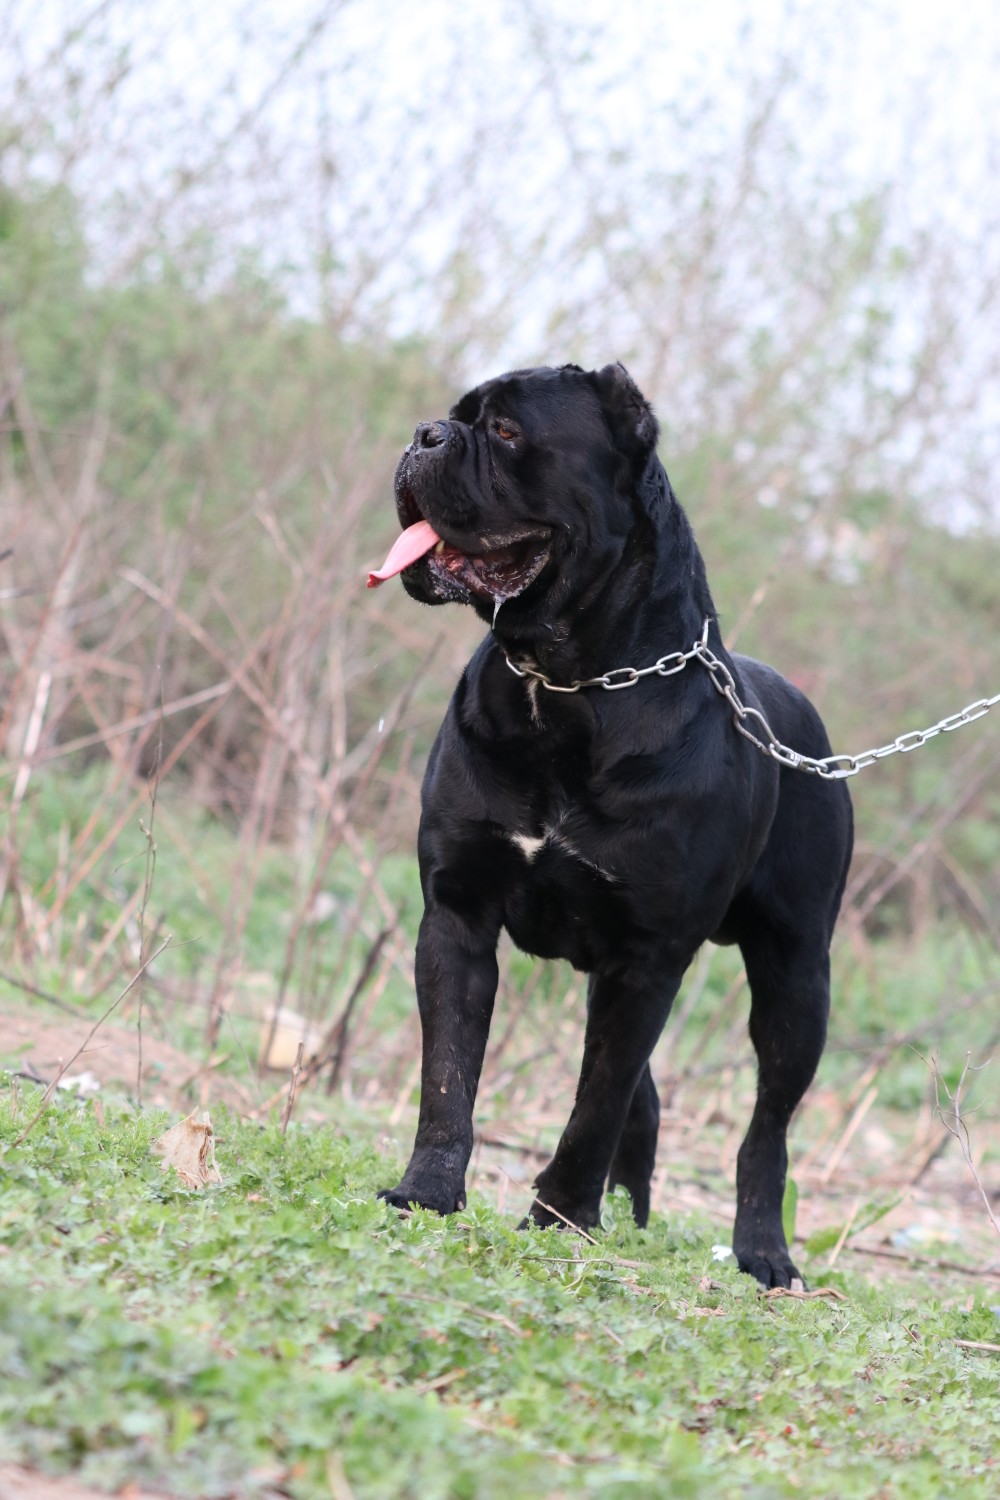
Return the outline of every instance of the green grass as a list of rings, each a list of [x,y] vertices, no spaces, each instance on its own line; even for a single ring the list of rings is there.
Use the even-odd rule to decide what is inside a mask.
[[[551,1232],[522,1235],[473,1192],[468,1211],[446,1222],[420,1213],[404,1222],[375,1201],[376,1188],[396,1180],[401,1163],[379,1157],[373,1144],[411,1067],[413,996],[402,967],[388,978],[355,1048],[351,1098],[308,1096],[337,1126],[277,1130],[218,1119],[223,1186],[195,1195],[163,1176],[148,1144],[167,1122],[104,1097],[103,1115],[60,1095],[22,1145],[0,1157],[0,1454],[114,1489],[129,1479],[177,1496],[414,1497],[670,1496],[991,1497],[1000,1490],[996,1419],[1000,1358],[959,1348],[957,1337],[1000,1343],[1000,1317],[985,1303],[966,1306],[968,1280],[954,1283],[954,1302],[913,1279],[905,1291],[886,1291],[880,1268],[867,1279],[828,1274],[847,1301],[762,1300],[748,1279],[712,1259],[713,1224],[657,1218],[640,1234],[615,1198],[597,1247]],[[837,949],[832,1034],[819,1079],[845,1096],[876,1057],[880,1105],[912,1113],[927,1099],[931,1077],[922,1056],[938,1051],[945,1078],[954,1081],[968,1051],[987,1057],[995,1022],[991,1002],[952,1009],[995,977],[995,960],[968,933],[938,927],[919,945],[893,940]],[[145,998],[146,1023],[198,1058],[204,1053],[204,994],[226,940],[227,893],[239,887],[240,848],[232,830],[199,815],[173,788],[161,788],[148,927],[175,937]],[[134,969],[134,937],[117,945],[86,983],[87,955],[145,879],[145,841],[136,816],[66,905],[25,975],[98,1016]],[[290,926],[310,877],[273,844],[255,869],[237,945],[225,1065],[245,1082],[262,1006],[275,995]],[[355,860],[339,849],[322,882],[337,904],[322,930],[305,929],[286,998],[329,1019],[342,1005],[383,915],[369,901],[364,935],[351,920],[362,897]],[[751,1076],[745,993],[720,1010],[741,965],[735,950],[716,950],[685,1027],[667,1026],[672,1066],[699,1107],[719,1069],[739,1064],[737,1094]],[[564,1005],[569,970],[554,964],[534,992],[504,1061],[513,1081],[481,1103],[480,1119],[523,1120],[527,1137],[547,1141],[555,1127],[513,1097],[543,1049],[571,1099],[578,1016]],[[129,788],[102,799],[99,773],[33,781],[20,823],[21,878],[45,909],[55,843],[66,848],[97,804],[104,830]],[[378,859],[379,879],[411,945],[420,905],[415,860],[399,855]],[[0,1083],[0,1142],[12,1142],[39,1104],[36,1090]],[[510,954],[493,1042],[534,961]],[[816,1285],[840,1222],[815,1234],[802,1265]],[[707,1160],[695,1155],[678,1166],[696,1178]],[[384,1085],[374,1103],[363,1088],[368,1079]],[[6,942],[4,964],[22,967]]]
[[[993,1497],[1000,1482],[996,1420],[1000,1397],[1000,1359],[960,1349],[956,1337],[996,1342],[1000,1321],[990,1307],[889,1296],[856,1278],[835,1278],[847,1301],[764,1300],[746,1278],[712,1260],[711,1238],[700,1226],[659,1220],[636,1232],[617,1196],[596,1247],[552,1231],[523,1234],[473,1196],[468,1211],[446,1222],[421,1212],[404,1221],[374,1199],[399,1166],[329,1130],[255,1128],[226,1117],[217,1122],[223,1186],[198,1194],[176,1188],[147,1149],[165,1121],[105,1102],[103,1124],[91,1107],[61,1098],[0,1167],[0,1454],[112,1488],[129,1479],[182,1496],[260,1495],[390,1497],[678,1496],[833,1497]],[[10,1143],[38,1106],[37,1091],[4,1085],[0,1100],[0,1140]]]

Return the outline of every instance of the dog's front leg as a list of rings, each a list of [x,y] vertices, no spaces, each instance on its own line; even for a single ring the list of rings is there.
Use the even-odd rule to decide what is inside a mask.
[[[667,1018],[684,969],[670,977],[656,964],[591,976],[583,1062],[573,1111],[552,1160],[535,1181],[537,1197],[530,1209],[530,1220],[543,1226],[566,1222],[586,1229],[598,1224],[605,1181],[616,1157],[636,1090],[647,1086],[646,1065]],[[627,1180],[640,1223],[648,1216],[648,1183]],[[644,1153],[651,1171],[653,1154],[644,1138]]]
[[[446,1214],[465,1207],[465,1174],[473,1144],[473,1112],[498,981],[496,950],[499,928],[490,924],[476,924],[437,904],[425,910],[417,943],[415,973],[423,1042],[420,1109],[414,1150],[400,1184],[378,1195],[399,1209],[415,1205]]]

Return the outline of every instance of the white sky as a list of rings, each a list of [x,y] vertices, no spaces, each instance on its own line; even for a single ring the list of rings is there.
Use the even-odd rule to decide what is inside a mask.
[[[219,115],[252,105],[270,83],[289,42],[325,9],[331,19],[282,96],[291,116],[302,77],[349,57],[357,89],[392,120],[425,103],[452,55],[458,55],[470,89],[501,98],[517,93],[524,43],[536,14],[573,29],[588,63],[566,71],[564,86],[569,96],[581,88],[591,92],[595,132],[629,150],[647,131],[650,109],[666,101],[713,94],[722,99],[740,75],[760,70],[783,53],[812,78],[814,109],[799,121],[806,142],[818,131],[837,134],[845,143],[844,170],[864,174],[903,171],[925,140],[950,159],[956,173],[978,167],[985,142],[996,133],[1000,79],[1000,8],[994,0],[844,0],[834,6],[823,0],[700,0],[618,0],[614,7],[591,0],[470,0],[352,0],[352,4],[314,0],[175,0],[169,7],[147,0],[6,0],[0,7],[7,39],[0,50],[0,80],[18,51],[37,64],[68,28],[96,16],[95,31],[106,26],[140,58],[135,87],[154,113],[168,94],[187,100],[193,117],[210,102]],[[449,100],[442,100],[442,129],[446,131]]]
[[[157,234],[181,232],[186,218],[282,267],[303,306],[315,295],[315,246],[327,236],[343,282],[373,257],[386,268],[366,289],[370,314],[394,332],[437,331],[445,263],[456,246],[479,237],[479,317],[507,330],[498,344],[514,360],[560,349],[566,330],[549,323],[569,280],[594,307],[595,359],[604,358],[616,316],[606,258],[559,254],[589,215],[603,216],[607,244],[634,239],[650,255],[684,237],[686,223],[662,221],[669,194],[650,195],[642,185],[658,173],[693,174],[685,202],[697,200],[697,174],[710,167],[720,182],[739,179],[739,146],[772,81],[788,75],[775,104],[779,138],[796,146],[766,161],[775,230],[763,246],[735,238],[731,258],[769,256],[780,293],[783,209],[801,214],[810,194],[823,193],[817,212],[872,185],[890,185],[894,231],[903,249],[918,247],[921,231],[948,226],[965,301],[1000,272],[1000,11],[997,0],[841,0],[836,6],[811,0],[618,0],[614,7],[587,0],[216,0],[0,0],[0,93],[57,119],[56,146],[33,161],[59,158],[93,215],[106,265],[129,268]],[[997,357],[998,331],[968,311],[969,383],[987,389],[977,367]],[[98,85],[120,50],[132,68],[115,92]],[[87,22],[82,41],[53,57],[52,49],[69,27]],[[324,151],[334,165],[328,182],[317,169]],[[541,242],[535,264],[529,253],[535,225]],[[11,93],[18,74],[30,84],[19,97]]]

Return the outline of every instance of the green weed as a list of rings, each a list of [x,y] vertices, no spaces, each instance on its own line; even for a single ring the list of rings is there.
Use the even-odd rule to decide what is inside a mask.
[[[421,1211],[402,1219],[374,1198],[399,1165],[329,1130],[254,1128],[224,1115],[217,1121],[223,1185],[199,1194],[178,1188],[147,1150],[164,1119],[105,1104],[102,1121],[90,1107],[59,1099],[0,1168],[0,1453],[110,1487],[130,1479],[180,1495],[262,1494],[276,1485],[297,1498],[327,1495],[339,1475],[358,1496],[716,1495],[870,1497],[993,1496],[997,1481],[996,1427],[1000,1361],[960,1349],[955,1338],[996,1339],[996,1313],[884,1298],[849,1277],[837,1277],[847,1301],[763,1300],[748,1278],[712,1262],[710,1236],[682,1220],[636,1231],[618,1194],[610,1200],[607,1227],[594,1246],[552,1230],[521,1234],[474,1195],[466,1212],[446,1221]],[[39,1103],[35,1090],[6,1088],[0,1108],[0,1139],[8,1147]]]

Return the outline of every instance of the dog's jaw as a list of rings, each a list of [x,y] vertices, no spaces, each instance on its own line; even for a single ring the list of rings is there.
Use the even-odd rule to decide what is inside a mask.
[[[402,582],[412,596],[426,603],[478,602],[494,612],[502,604],[521,595],[538,578],[551,558],[551,535],[549,528],[523,526],[466,537],[457,529],[426,514],[438,508],[419,501],[410,480],[407,449],[396,475],[396,508],[404,533],[423,523],[434,530],[438,541],[401,571]]]
[[[518,534],[482,538],[476,545],[476,550],[467,552],[442,541],[421,562],[425,563],[431,587],[437,592],[448,592],[448,598],[454,598],[453,588],[459,589],[470,603],[477,598],[495,607],[519,596],[534,582],[549,561],[550,551],[547,538],[536,532]]]

